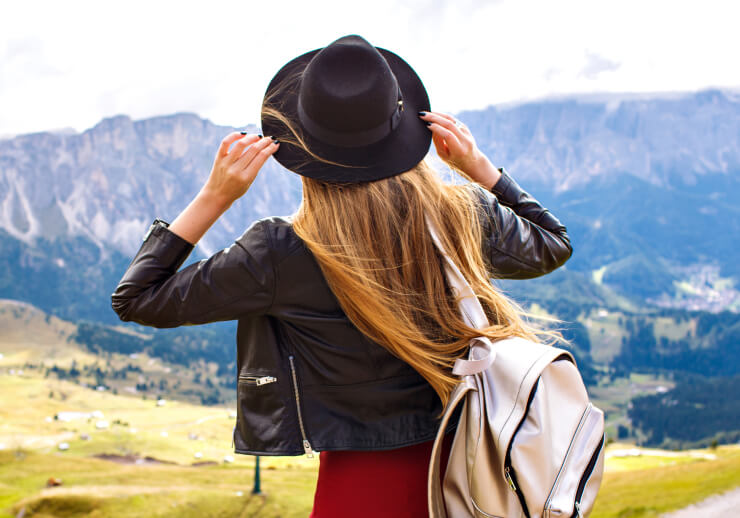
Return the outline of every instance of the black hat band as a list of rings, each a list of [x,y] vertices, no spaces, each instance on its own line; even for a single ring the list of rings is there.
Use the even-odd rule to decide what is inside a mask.
[[[398,100],[395,108],[391,114],[390,119],[373,128],[355,132],[342,131],[340,132],[334,131],[319,124],[310,117],[303,108],[300,98],[298,98],[297,107],[297,112],[299,120],[306,131],[315,138],[327,143],[340,147],[356,147],[365,146],[379,141],[391,134],[397,127],[401,119],[401,114],[403,110],[403,100],[399,87],[398,92]]]

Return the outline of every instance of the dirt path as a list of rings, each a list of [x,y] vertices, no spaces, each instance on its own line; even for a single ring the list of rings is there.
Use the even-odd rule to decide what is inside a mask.
[[[705,518],[725,518],[735,516],[740,516],[740,487],[720,494],[712,496],[702,501],[677,511],[662,515],[662,518],[694,518],[698,517]]]

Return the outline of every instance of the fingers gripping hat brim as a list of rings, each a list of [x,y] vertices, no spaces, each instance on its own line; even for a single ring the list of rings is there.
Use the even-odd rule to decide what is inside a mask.
[[[261,124],[264,136],[273,136],[282,141],[280,147],[272,156],[284,167],[301,175],[325,181],[354,183],[372,181],[390,177],[413,168],[426,156],[431,143],[431,132],[418,116],[418,111],[430,111],[430,102],[424,85],[410,65],[397,55],[385,49],[377,48],[390,67],[398,82],[403,97],[403,110],[397,127],[387,136],[367,146],[349,147],[335,146],[315,138],[302,127],[298,114],[298,95],[302,73],[319,49],[308,52],[292,60],[283,66],[270,82],[264,98]],[[309,150],[316,155],[335,164],[318,160],[298,145],[292,143],[297,138],[285,123],[265,112],[265,106],[274,108],[287,118]]]

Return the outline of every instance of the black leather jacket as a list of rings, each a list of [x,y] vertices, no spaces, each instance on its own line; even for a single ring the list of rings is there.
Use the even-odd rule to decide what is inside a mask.
[[[439,425],[440,401],[428,382],[409,366],[363,335],[347,318],[328,286],[314,257],[293,231],[289,220],[277,216],[255,221],[232,246],[177,272],[194,247],[167,229],[165,224],[154,224],[112,297],[112,306],[121,319],[159,328],[238,319],[237,343],[238,401],[234,441],[236,453],[268,455],[296,455],[317,450],[375,450],[396,448],[433,439]],[[484,237],[483,250],[496,277],[522,279],[541,276],[563,265],[573,252],[564,226],[501,169],[502,177],[491,192],[471,185],[479,195]]]

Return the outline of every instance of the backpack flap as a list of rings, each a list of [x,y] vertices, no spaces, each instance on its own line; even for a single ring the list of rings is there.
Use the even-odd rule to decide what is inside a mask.
[[[505,471],[513,482],[518,496],[527,515],[531,517],[568,517],[576,515],[576,505],[580,506],[587,483],[599,485],[601,474],[596,462],[603,447],[604,430],[603,413],[590,403],[575,364],[567,360],[555,360],[543,370],[528,402],[528,408],[508,445],[505,460]],[[592,502],[581,508],[579,512],[589,512]]]
[[[472,505],[481,512],[480,516],[520,516],[522,509],[523,494],[518,484],[516,472],[505,469],[514,437],[527,415],[531,395],[537,393],[536,389],[541,372],[558,357],[572,358],[566,351],[521,338],[513,337],[495,342],[496,360],[489,369],[476,376],[478,387],[477,391],[468,395],[468,434],[470,438],[473,425],[479,427],[475,439],[478,451],[471,457],[474,459],[465,482],[469,484]],[[545,487],[545,499],[551,487],[551,483]],[[541,457],[541,451],[533,451],[532,455]],[[469,407],[477,407],[476,411],[471,411]],[[496,483],[496,490],[491,489]]]

